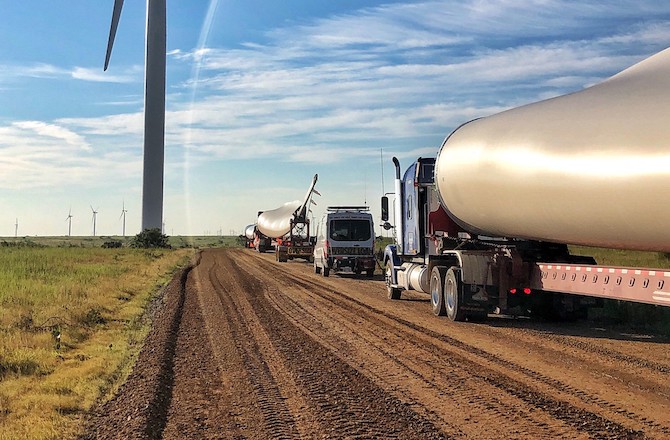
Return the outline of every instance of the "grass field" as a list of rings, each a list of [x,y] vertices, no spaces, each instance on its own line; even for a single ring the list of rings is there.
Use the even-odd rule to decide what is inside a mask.
[[[128,246],[133,237],[129,236],[125,237],[117,236],[99,236],[93,237],[89,236],[75,237],[60,236],[46,237],[29,237],[0,237],[0,246],[12,246],[17,245],[31,247],[38,247],[42,246],[51,247],[81,247],[86,248],[95,247],[100,248],[105,242],[116,241],[121,242],[123,246]],[[236,246],[240,245],[237,236],[169,236],[169,244],[174,248],[200,248],[215,247]]]
[[[97,402],[110,396],[130,370],[150,324],[142,315],[151,299],[170,278],[177,268],[185,265],[198,247],[233,246],[237,244],[237,237],[171,237],[172,250],[146,250],[125,248],[103,249],[102,244],[117,237],[30,237],[26,238],[0,238],[0,439],[54,439],[75,438],[79,432],[84,413]]]

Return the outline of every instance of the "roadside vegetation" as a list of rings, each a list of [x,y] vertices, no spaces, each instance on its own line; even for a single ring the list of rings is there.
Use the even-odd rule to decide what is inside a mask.
[[[179,266],[183,266],[194,253],[193,249],[170,250],[88,247],[47,247],[37,240],[12,243],[0,240],[0,439],[53,439],[74,438],[78,433],[84,412],[100,400],[108,398],[129,372],[149,326],[149,320],[143,318],[146,306]]]
[[[122,247],[129,247],[136,236],[126,236],[128,237],[117,236],[76,237],[56,237],[8,237],[0,238],[0,248],[17,246],[28,247],[64,247],[69,248],[74,247],[79,248],[102,247],[109,242],[119,242]],[[229,236],[207,235],[205,236],[171,236],[167,237],[170,247],[175,248],[198,248],[221,247],[235,247],[243,245],[237,236]]]

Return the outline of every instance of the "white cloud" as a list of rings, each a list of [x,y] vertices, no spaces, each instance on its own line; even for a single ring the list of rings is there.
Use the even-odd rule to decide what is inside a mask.
[[[82,136],[64,127],[53,124],[49,124],[39,121],[22,121],[11,124],[20,129],[33,131],[38,135],[44,137],[52,138],[56,140],[61,140],[71,146],[84,150],[91,150],[90,146]]]
[[[137,81],[142,78],[138,76],[138,68],[131,69],[128,73],[114,75],[104,71],[100,68],[93,68],[75,67],[71,72],[72,78],[85,81],[98,82],[123,83],[131,83]]]

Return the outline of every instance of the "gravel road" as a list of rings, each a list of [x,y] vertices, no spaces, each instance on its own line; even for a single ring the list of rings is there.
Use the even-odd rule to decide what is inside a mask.
[[[653,336],[596,327],[588,323],[550,323],[494,318],[482,323],[456,323],[432,316],[427,295],[403,293],[401,301],[387,300],[383,280],[345,275],[323,278],[300,260],[277,264],[272,254],[260,254],[244,249],[203,250],[194,266],[178,274],[165,290],[151,332],[132,373],[116,397],[92,413],[85,438],[154,439],[556,439],[670,439],[670,342]]]

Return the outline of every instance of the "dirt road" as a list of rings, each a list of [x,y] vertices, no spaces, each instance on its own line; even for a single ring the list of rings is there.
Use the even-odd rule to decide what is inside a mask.
[[[484,323],[455,323],[432,316],[427,296],[403,294],[403,301],[388,301],[382,279],[369,280],[348,275],[321,278],[304,262],[275,263],[273,256],[240,249],[204,250],[196,267],[175,278],[167,290],[152,331],[132,374],[116,398],[101,408],[91,421],[88,438],[241,439],[347,438],[412,439],[466,438],[479,439],[605,439],[670,438],[670,343],[649,336],[619,333],[582,324],[552,324],[494,318]]]

